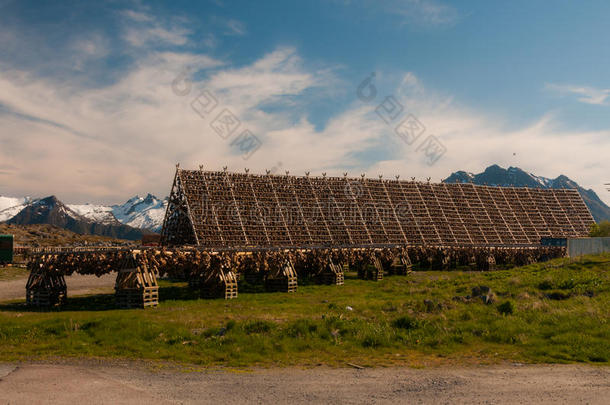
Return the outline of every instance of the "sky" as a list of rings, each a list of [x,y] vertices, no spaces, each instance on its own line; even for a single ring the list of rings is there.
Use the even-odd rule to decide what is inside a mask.
[[[515,166],[537,175],[554,178],[563,173],[610,203],[604,183],[610,183],[610,24],[610,3],[603,1],[512,1],[508,2],[419,0],[199,1],[61,1],[0,0],[0,195],[41,197],[53,194],[67,203],[121,203],[135,194],[168,195],[177,162],[183,168],[240,171],[322,175],[377,176],[441,180],[458,170],[480,173],[489,165]]]

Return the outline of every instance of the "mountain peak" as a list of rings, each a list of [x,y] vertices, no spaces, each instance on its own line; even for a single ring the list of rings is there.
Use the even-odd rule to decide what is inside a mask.
[[[52,207],[58,205],[63,205],[59,199],[54,195],[52,195],[38,200],[33,203],[35,205],[39,205],[48,206]]]
[[[124,204],[132,204],[141,200],[141,197],[138,195],[136,195],[127,200],[128,201]]]
[[[460,183],[469,182],[482,185],[526,187],[535,188],[577,189],[597,222],[610,219],[610,208],[599,197],[593,190],[586,190],[565,175],[560,175],[554,180],[529,173],[517,167],[510,167],[506,170],[496,164],[488,167],[481,173],[477,174],[473,174],[462,171],[458,171],[451,174],[444,182],[449,183]]]
[[[149,193],[147,195],[142,202],[143,203],[149,204],[154,203],[159,200],[157,198],[157,197]]]
[[[493,164],[485,169],[485,172],[504,172],[507,170],[503,168],[496,164]]]

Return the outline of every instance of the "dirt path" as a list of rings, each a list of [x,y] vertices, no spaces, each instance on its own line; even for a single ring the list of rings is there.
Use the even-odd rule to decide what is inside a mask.
[[[114,285],[116,274],[112,273],[98,278],[94,275],[73,275],[65,278],[67,286],[68,296],[80,295],[94,293],[109,293],[113,292]],[[20,299],[25,300],[25,286],[27,281],[27,277],[5,281],[0,281],[0,302],[3,301]]]
[[[367,369],[363,370],[318,368],[305,370],[295,369],[279,369],[255,370],[251,372],[221,371],[190,372],[170,371],[152,372],[136,364],[102,364],[54,365],[25,364],[17,367],[0,364],[0,404],[62,403],[119,404],[154,403],[162,404],[177,403],[304,403],[344,403],[348,404],[393,403],[491,403],[495,404],[540,403],[556,404],[573,403],[607,404],[610,396],[610,369],[584,366],[543,365],[537,366],[494,366],[463,368],[434,368],[421,370],[401,368]]]

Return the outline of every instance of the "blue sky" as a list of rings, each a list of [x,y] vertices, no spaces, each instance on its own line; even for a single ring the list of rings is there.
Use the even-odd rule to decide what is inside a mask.
[[[610,67],[610,2],[532,1],[492,2],[488,1],[372,0],[251,1],[48,2],[0,0],[0,195],[56,195],[70,202],[119,202],[136,193],[167,194],[174,162],[186,167],[229,168],[236,171],[248,167],[257,172],[290,170],[292,174],[348,173],[442,179],[455,170],[481,171],[489,164],[512,165],[549,178],[565,174],[609,200],[602,184],[610,181],[610,86],[607,73]],[[417,140],[398,136],[395,128],[405,117],[414,117],[424,132]],[[225,109],[240,123],[233,134],[221,134],[213,128],[213,120]],[[358,86],[374,72],[375,99],[365,100],[358,96]],[[256,139],[255,148],[244,153],[239,142],[245,129]],[[202,113],[201,94],[211,94],[217,106],[213,111]],[[399,105],[401,113],[387,123],[377,112]],[[434,141],[442,153],[430,157],[425,146]]]

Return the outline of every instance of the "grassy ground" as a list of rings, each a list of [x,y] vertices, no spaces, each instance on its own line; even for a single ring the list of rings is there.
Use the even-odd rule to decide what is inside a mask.
[[[0,304],[0,361],[55,357],[102,357],[165,360],[209,366],[294,365],[343,365],[348,362],[364,366],[490,363],[506,361],[563,363],[570,362],[610,364],[610,255],[587,258],[578,263],[571,263],[566,259],[509,270],[483,273],[448,272],[417,272],[409,276],[393,276],[376,283],[348,277],[344,286],[303,285],[295,294],[255,292],[256,288],[242,288],[237,300],[200,300],[182,283],[162,282],[160,306],[156,309],[138,310],[114,310],[112,304],[112,294],[71,298],[63,311],[32,312],[19,303]],[[473,287],[490,287],[492,303],[486,304],[481,297],[471,297]]]

